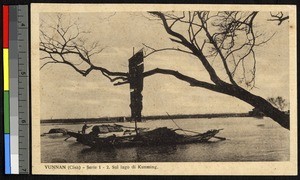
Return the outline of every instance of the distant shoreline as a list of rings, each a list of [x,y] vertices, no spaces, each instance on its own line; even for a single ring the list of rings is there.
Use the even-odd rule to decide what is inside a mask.
[[[145,116],[142,117],[142,121],[151,120],[166,120],[171,118],[174,119],[182,119],[203,118],[218,118],[239,117],[253,117],[255,116],[248,114],[250,113],[220,113],[216,114],[185,114],[171,115],[169,116],[165,115]],[[84,122],[91,123],[105,123],[122,122],[126,122],[130,121],[131,117],[120,116],[118,117],[111,117],[91,118],[82,118],[62,119],[43,119],[39,122],[44,123],[61,123],[66,124],[64,123],[73,124],[79,124]]]

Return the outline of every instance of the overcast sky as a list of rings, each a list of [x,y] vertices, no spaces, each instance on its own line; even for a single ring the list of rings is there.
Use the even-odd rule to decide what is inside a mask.
[[[93,71],[85,78],[66,65],[49,64],[40,71],[41,113],[41,119],[60,118],[94,118],[101,117],[130,116],[130,102],[129,85],[114,86],[99,71]],[[93,63],[115,71],[128,71],[128,60],[132,55],[133,47],[137,50],[143,47],[142,42],[154,47],[177,47],[169,39],[167,34],[159,21],[150,21],[140,13],[73,13],[63,15],[77,20],[81,27],[92,32],[86,36],[89,41],[98,40],[105,49],[101,54],[93,57]],[[191,87],[186,83],[167,75],[154,75],[145,79],[143,94],[143,115],[165,115],[167,111],[170,114],[213,113],[236,112],[247,112],[253,108],[249,105],[233,97],[217,93],[198,87]],[[276,32],[273,38],[266,44],[260,47],[256,48],[257,68],[256,87],[251,92],[264,98],[282,96],[287,99],[289,98],[289,72],[288,21],[279,26],[274,22],[266,21],[270,13],[261,13],[256,18],[256,29],[269,35]],[[200,61],[193,56],[172,51],[168,52],[158,53],[145,59],[145,70],[149,70],[157,67],[174,69],[182,73],[196,78],[200,80],[209,81],[207,73],[203,68]],[[40,13],[40,20],[48,23],[55,22],[55,14],[47,13]],[[217,71],[223,69],[217,68]]]

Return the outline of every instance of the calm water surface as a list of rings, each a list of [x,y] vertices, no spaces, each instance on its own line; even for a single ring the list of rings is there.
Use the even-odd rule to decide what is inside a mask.
[[[57,163],[61,162],[74,163],[90,163],[113,162],[200,162],[221,161],[225,162],[236,161],[288,161],[290,153],[289,136],[289,131],[283,128],[270,119],[265,117],[264,119],[246,118],[223,118],[201,119],[179,119],[175,121],[181,128],[194,131],[203,132],[212,129],[216,129],[225,128],[217,135],[228,139],[224,141],[215,141],[211,143],[205,143],[170,146],[148,147],[139,147],[118,149],[106,150],[95,150],[78,143],[73,137],[64,142],[65,137],[55,136],[45,136],[41,137],[41,157],[43,163]],[[178,128],[171,120],[155,120],[139,123],[139,127],[151,127],[149,128],[161,127]],[[64,128],[76,131],[80,131],[82,124],[71,125],[43,124],[41,127],[41,133],[46,133],[52,128]],[[134,126],[134,123],[118,123],[127,126]]]

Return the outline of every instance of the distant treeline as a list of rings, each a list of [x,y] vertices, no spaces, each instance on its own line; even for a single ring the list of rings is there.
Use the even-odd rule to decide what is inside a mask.
[[[168,116],[166,115],[144,116],[142,118],[142,120],[159,120],[176,119],[181,119],[200,118],[218,118],[237,117],[253,117],[247,113],[221,113],[219,114],[197,114],[183,115],[185,114],[173,115]],[[126,122],[131,120],[131,117],[127,117],[121,116],[119,117],[111,117],[91,118],[82,118],[62,119],[43,119],[42,118],[41,123],[69,123],[74,124],[88,122],[86,123],[91,123],[120,122]]]

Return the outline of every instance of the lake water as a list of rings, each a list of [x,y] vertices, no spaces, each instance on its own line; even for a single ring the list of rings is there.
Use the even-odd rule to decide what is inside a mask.
[[[288,161],[290,156],[289,131],[283,128],[269,118],[258,119],[254,118],[242,118],[223,118],[201,119],[179,119],[175,120],[176,124],[183,129],[200,132],[204,132],[211,129],[225,129],[217,135],[228,139],[224,141],[219,141],[215,140],[210,143],[204,143],[170,146],[148,147],[140,147],[104,150],[95,150],[78,143],[73,137],[64,142],[65,137],[41,136],[41,157],[43,163],[90,163],[113,162],[216,162],[251,161]],[[137,124],[140,127],[148,127],[152,128],[165,126],[171,128],[177,129],[178,127],[170,120],[154,120]],[[42,124],[41,129],[41,133],[46,133],[52,128],[64,128],[76,131],[81,131],[82,124],[66,125]],[[134,127],[134,123],[118,123],[126,126],[130,126]]]

